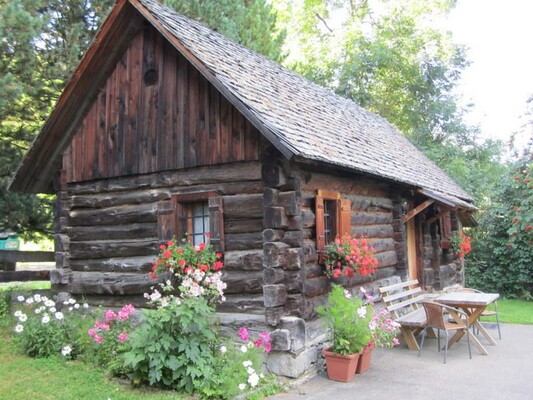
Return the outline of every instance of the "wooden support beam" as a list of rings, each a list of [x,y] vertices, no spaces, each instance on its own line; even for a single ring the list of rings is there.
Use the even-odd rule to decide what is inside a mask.
[[[404,222],[404,223],[408,221],[424,210],[435,202],[436,201],[432,199],[428,199],[410,211],[402,218],[402,222]]]
[[[434,216],[427,220],[427,223],[430,224],[434,223],[436,221],[448,212],[449,212],[454,208],[450,207],[443,207],[441,211]]]

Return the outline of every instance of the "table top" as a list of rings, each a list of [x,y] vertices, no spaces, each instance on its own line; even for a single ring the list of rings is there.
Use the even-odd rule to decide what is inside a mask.
[[[479,293],[457,292],[451,292],[439,296],[432,301],[441,303],[452,306],[486,306],[497,300],[499,297],[499,293]]]

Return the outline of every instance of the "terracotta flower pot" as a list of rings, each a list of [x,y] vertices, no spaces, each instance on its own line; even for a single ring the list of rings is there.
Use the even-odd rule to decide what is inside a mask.
[[[369,369],[371,361],[371,356],[374,349],[374,345],[370,347],[366,348],[362,351],[360,355],[359,360],[356,371],[357,374],[361,374],[365,372]]]
[[[334,353],[329,350],[323,349],[323,355],[326,360],[327,373],[329,379],[341,382],[349,382],[354,378],[358,363],[359,354],[343,355]]]

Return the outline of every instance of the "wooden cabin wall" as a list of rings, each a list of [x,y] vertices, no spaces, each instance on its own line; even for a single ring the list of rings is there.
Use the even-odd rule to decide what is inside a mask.
[[[264,314],[262,289],[263,247],[262,237],[263,227],[263,185],[261,179],[261,168],[259,162],[239,162],[221,166],[203,167],[135,176],[69,184],[62,196],[60,218],[56,243],[62,250],[62,259],[58,266],[61,276],[66,277],[61,288],[76,295],[81,295],[94,304],[119,305],[128,302],[144,304],[142,295],[155,283],[148,276],[152,262],[158,252],[157,203],[173,195],[215,191],[223,198],[224,214],[225,244],[223,279],[228,285],[226,292],[227,301],[219,307],[219,311],[233,313]]]
[[[100,91],[95,102],[79,127],[70,146],[64,154],[64,165],[72,165],[66,169],[68,182],[78,182],[97,179],[149,173],[230,162],[259,160],[259,133],[178,51],[151,26],[145,26],[135,37]]]
[[[368,277],[357,276],[350,280],[343,278],[337,281],[348,287],[367,283],[397,274],[400,263],[396,249],[397,245],[395,239],[398,234],[397,221],[399,213],[393,211],[399,202],[393,202],[390,185],[361,178],[338,177],[335,173],[330,174],[307,170],[298,165],[271,157],[267,160],[263,160],[263,171],[265,218],[264,244],[265,282],[264,290],[267,322],[271,325],[277,325],[283,314],[309,319],[315,316],[315,307],[325,301],[325,295],[330,291],[330,283],[324,272],[324,267],[319,264],[316,248],[315,198],[318,189],[339,192],[342,198],[351,199],[351,217],[352,235],[365,235],[376,249],[379,262],[379,268],[376,273]]]

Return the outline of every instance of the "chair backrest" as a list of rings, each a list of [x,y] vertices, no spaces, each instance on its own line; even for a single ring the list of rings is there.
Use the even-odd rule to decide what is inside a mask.
[[[445,324],[442,305],[434,302],[424,301],[422,304],[426,313],[427,323],[428,326],[440,328],[445,330]]]

